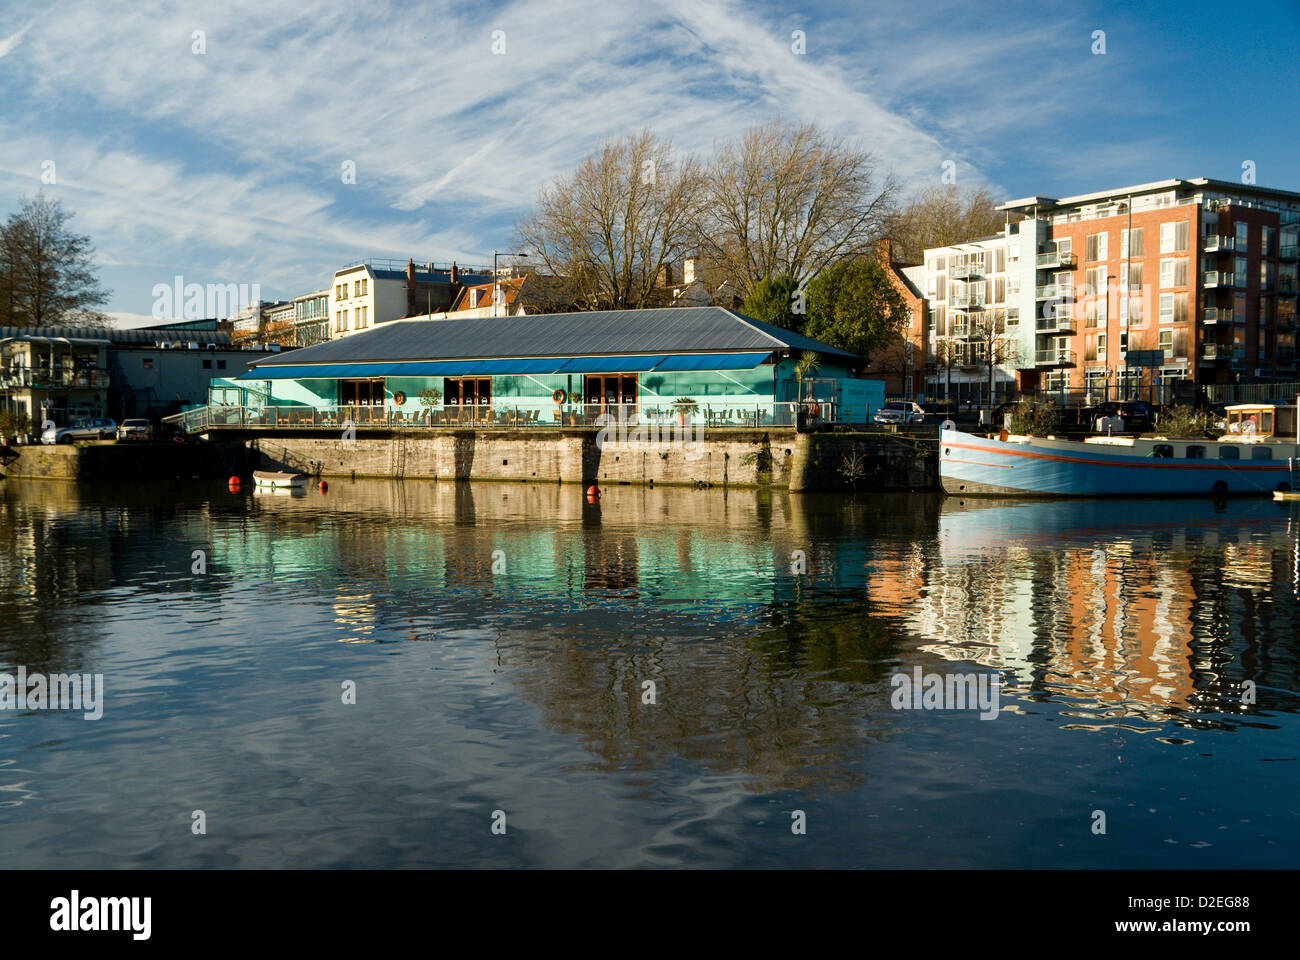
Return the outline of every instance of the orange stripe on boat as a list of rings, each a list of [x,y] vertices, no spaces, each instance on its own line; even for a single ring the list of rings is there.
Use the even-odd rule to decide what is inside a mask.
[[[1262,464],[1229,460],[1207,460],[1204,464],[1176,463],[1161,463],[1159,458],[1131,456],[1131,462],[1100,460],[1078,457],[1012,450],[978,445],[948,442],[941,446],[1014,457],[1114,467],[1213,470],[1229,469],[1243,471],[1284,471],[1290,469],[1285,462],[1274,462]],[[948,458],[941,458],[949,462],[968,462],[964,461],[952,461]]]

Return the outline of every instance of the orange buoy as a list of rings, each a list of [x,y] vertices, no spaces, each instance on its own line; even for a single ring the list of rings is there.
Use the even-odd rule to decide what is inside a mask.
[[[323,493],[327,491],[328,487],[327,483],[323,480],[319,482],[318,487],[319,491]]]
[[[587,488],[586,492],[589,497],[597,497],[601,494],[597,486],[593,484]]]
[[[241,479],[236,475],[232,475],[228,480],[228,484],[232,486],[237,486],[241,484]]]

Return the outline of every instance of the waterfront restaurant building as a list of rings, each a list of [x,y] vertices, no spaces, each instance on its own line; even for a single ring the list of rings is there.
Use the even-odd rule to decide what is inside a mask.
[[[796,362],[805,350],[817,353],[819,364],[803,378],[803,398],[816,397],[827,412],[854,410],[852,419],[862,421],[884,401],[880,382],[857,379],[865,359],[718,306],[432,320],[423,318],[395,320],[349,337],[255,361],[247,372],[212,389],[210,403],[261,410],[254,417],[274,417],[278,425],[341,423],[480,423],[558,425],[589,423],[603,412],[623,419],[688,418],[692,421],[760,426],[792,424],[799,391]]]

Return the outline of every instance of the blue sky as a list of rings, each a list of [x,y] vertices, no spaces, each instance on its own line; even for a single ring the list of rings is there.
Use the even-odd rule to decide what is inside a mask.
[[[60,198],[95,242],[111,311],[127,324],[146,320],[157,282],[258,283],[269,300],[326,288],[336,267],[364,256],[484,263],[509,246],[513,223],[548,179],[570,168],[603,140],[648,126],[690,153],[773,117],[812,122],[867,145],[911,190],[935,182],[950,159],[961,183],[986,183],[1004,197],[1075,194],[1170,177],[1240,178],[1243,161],[1254,161],[1258,184],[1300,191],[1299,58],[1300,0],[1224,4],[956,3],[737,3],[730,0],[678,0],[646,4],[552,0],[499,3],[321,3],[232,0],[209,5],[59,1],[46,8],[0,1],[0,214],[40,188]],[[791,52],[793,30],[805,31],[806,54]],[[505,53],[493,54],[493,30],[505,31]],[[356,163],[356,183],[341,182],[345,161]],[[56,184],[41,186],[46,161],[53,161]],[[1092,53],[1096,30],[1105,31],[1105,54]],[[195,30],[204,30],[206,53],[193,53]]]

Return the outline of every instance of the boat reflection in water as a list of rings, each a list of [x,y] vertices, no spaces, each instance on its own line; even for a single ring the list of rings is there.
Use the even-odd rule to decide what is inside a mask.
[[[1224,724],[1243,711],[1243,681],[1294,690],[1297,665],[1288,627],[1300,595],[1299,512],[1295,505],[1269,501],[1107,500],[1000,500],[948,498],[941,509],[935,561],[925,567],[915,600],[901,613],[913,629],[929,639],[923,649],[948,659],[980,663],[1002,671],[1005,696],[1068,698],[1078,727],[1143,725],[1140,721]]]

